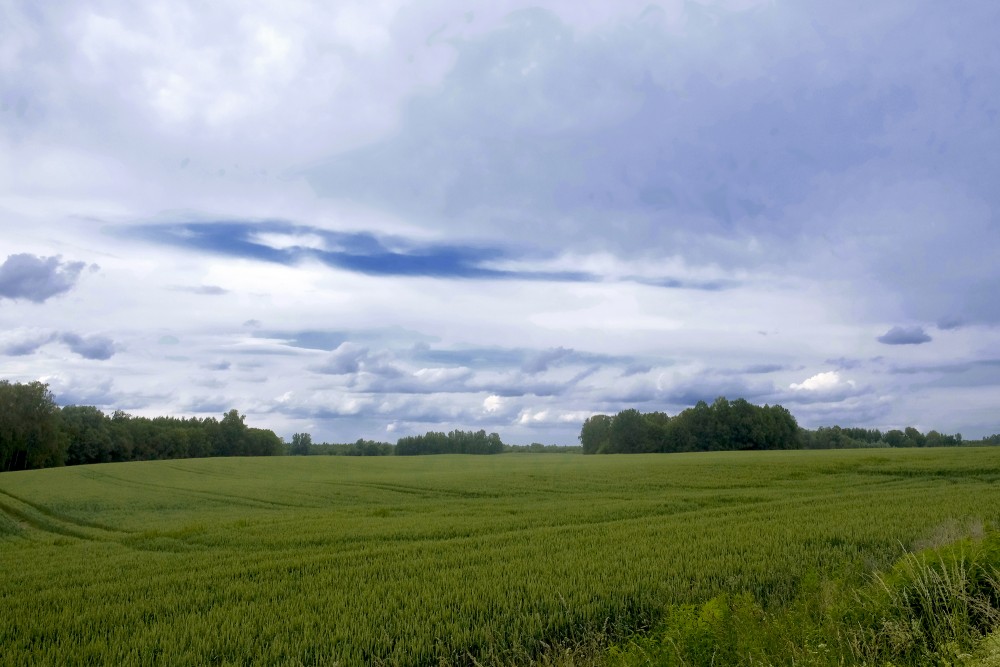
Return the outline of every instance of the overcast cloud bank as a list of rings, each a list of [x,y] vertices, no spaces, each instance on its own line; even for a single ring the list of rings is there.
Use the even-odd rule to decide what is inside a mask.
[[[307,430],[318,440],[383,439],[428,430],[489,427],[511,442],[574,442],[584,416],[634,406],[673,412],[720,395],[786,405],[804,425],[915,426],[974,437],[996,432],[1000,382],[994,368],[1000,337],[1000,189],[1000,5],[929,2],[840,3],[733,0],[649,3],[501,2],[472,11],[447,0],[259,6],[155,2],[13,4],[1,13],[0,30],[0,289],[0,369],[7,380],[47,380],[59,399],[149,414],[216,414],[235,406],[284,436]]]

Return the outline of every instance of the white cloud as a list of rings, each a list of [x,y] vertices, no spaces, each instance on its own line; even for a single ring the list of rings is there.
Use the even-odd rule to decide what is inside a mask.
[[[829,392],[842,389],[846,387],[851,388],[855,387],[855,381],[842,379],[838,371],[825,371],[812,376],[800,383],[793,383],[789,385],[791,389],[797,391],[820,392]]]
[[[483,411],[489,413],[496,413],[502,410],[504,406],[504,398],[494,394],[485,398],[483,402]]]
[[[577,426],[593,413],[585,411],[577,411],[555,410],[547,408],[539,409],[533,409],[529,408],[524,410],[517,416],[517,423],[522,426],[537,425],[566,425],[570,424]]]

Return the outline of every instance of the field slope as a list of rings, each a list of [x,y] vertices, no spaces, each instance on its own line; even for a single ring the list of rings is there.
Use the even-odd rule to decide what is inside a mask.
[[[596,631],[624,632],[656,621],[669,604],[704,601],[721,593],[749,593],[766,606],[791,600],[806,577],[840,576],[887,566],[906,549],[931,542],[971,519],[995,523],[1000,516],[1000,452],[999,448],[603,456],[533,455],[354,458],[314,457],[185,460],[87,466],[0,474],[0,664],[408,664],[484,661],[526,662],[545,642],[572,640]]]

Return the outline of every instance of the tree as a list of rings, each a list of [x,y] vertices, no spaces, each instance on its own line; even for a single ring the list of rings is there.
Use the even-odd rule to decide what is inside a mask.
[[[908,446],[923,447],[927,445],[927,441],[924,435],[914,427],[906,427],[904,430],[907,440],[909,441]]]
[[[296,433],[293,434],[289,453],[293,455],[306,455],[310,454],[310,449],[312,445],[311,436],[309,433]]]
[[[638,410],[631,408],[619,412],[612,420],[610,427],[610,447],[612,452],[619,453],[637,453],[651,451],[650,426],[646,419]]]
[[[67,440],[59,428],[58,409],[47,384],[35,381],[27,384],[14,383],[4,380],[0,382],[0,464],[3,470],[29,469],[64,465],[66,456]]]
[[[907,443],[907,439],[905,433],[897,429],[893,429],[885,433],[883,437],[884,441],[891,447],[904,447]]]
[[[650,451],[661,452],[668,451],[669,443],[669,433],[670,419],[669,415],[664,412],[650,412],[643,415],[647,423],[647,433],[649,440]]]
[[[109,429],[111,441],[110,452],[110,461],[125,461],[132,460],[133,456],[133,442],[130,427],[131,415],[121,410],[115,410],[110,419]]]
[[[68,438],[68,447],[66,455],[66,464],[71,465],[112,461],[112,438],[108,418],[94,406],[66,406],[59,413],[62,430]]]
[[[233,409],[224,415],[219,424],[218,428],[215,454],[219,456],[237,456],[249,454],[247,433],[248,429],[244,421],[246,416],[239,414],[238,410]]]
[[[252,456],[271,456],[283,454],[283,444],[280,438],[272,431],[267,429],[249,428],[246,435],[248,442],[247,453]]]
[[[622,410],[612,418],[596,414],[585,421],[581,430],[580,439],[585,453],[687,452],[744,449],[790,449],[802,446],[800,430],[794,417],[781,405],[757,407],[744,399],[730,401],[720,396],[710,405],[703,401],[671,418],[664,412],[641,413],[635,409]],[[831,436],[840,436],[838,432],[822,432],[808,436],[810,446],[827,446]]]
[[[608,450],[610,443],[610,434],[611,416],[601,414],[599,415],[594,415],[586,419],[582,427],[579,439],[583,449],[583,454],[591,454],[604,453]]]

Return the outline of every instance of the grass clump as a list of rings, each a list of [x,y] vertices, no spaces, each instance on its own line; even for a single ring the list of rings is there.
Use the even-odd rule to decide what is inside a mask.
[[[821,603],[822,597],[805,597],[787,606],[772,610],[766,609],[750,595],[719,595],[700,605],[682,605],[671,608],[657,630],[642,637],[633,638],[627,644],[614,647],[608,653],[607,664],[622,667],[655,665],[665,667],[701,667],[747,665],[848,665],[844,646],[837,641],[836,629],[831,625],[832,616],[813,606]]]
[[[820,582],[814,577],[805,577],[794,600],[781,604],[765,605],[749,594],[717,596],[701,604],[675,605],[668,610],[655,630],[609,649],[606,664],[621,666],[705,667],[721,665],[816,665],[1000,667],[1000,532],[979,530],[977,536],[903,555],[886,572],[871,574],[867,584],[854,588],[845,580]]]
[[[859,662],[874,664],[925,665],[929,664],[950,665],[972,664],[973,653],[1000,624],[1000,532],[992,531],[980,539],[967,538],[946,546],[904,555],[888,573],[874,576],[874,583],[862,593],[857,611],[846,616],[857,624],[858,629],[851,637],[852,651]]]

